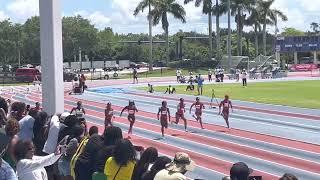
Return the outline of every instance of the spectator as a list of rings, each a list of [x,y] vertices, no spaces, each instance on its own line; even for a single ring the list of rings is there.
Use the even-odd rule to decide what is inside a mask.
[[[298,178],[292,174],[287,173],[283,175],[279,180],[298,180]]]
[[[58,162],[58,166],[59,172],[62,178],[62,180],[73,180],[72,176],[71,175],[70,160],[71,162],[72,157],[76,152],[76,151],[81,139],[81,137],[84,131],[84,128],[81,126],[77,125],[73,127],[72,126],[71,134],[66,136],[62,141],[65,142],[66,148],[66,152],[61,158]]]
[[[233,164],[233,165],[230,170],[230,179],[233,180],[247,180],[249,176],[253,171],[253,170],[249,168],[246,164],[242,162],[240,162]]]
[[[189,171],[193,171],[195,167],[195,164],[191,159],[188,154],[181,152],[179,152],[175,154],[175,157],[173,161],[167,165],[166,164],[166,168],[158,172],[155,177],[154,180],[186,180],[187,178],[184,174]]]
[[[241,74],[242,74],[242,79],[243,87],[247,87],[247,73],[245,69],[244,68]]]
[[[47,180],[48,178],[46,171],[43,167],[48,166],[54,164],[60,157],[64,152],[63,148],[57,148],[56,153],[45,156],[34,156],[34,147],[33,143],[29,140],[19,140],[16,145],[15,148],[14,152],[17,162],[17,174],[19,178],[19,180]]]
[[[170,85],[169,85],[165,92],[165,95],[167,93],[171,94],[176,93],[176,89]]]
[[[30,104],[26,105],[26,109],[25,110],[24,115],[28,115],[30,110],[30,105],[28,105]]]
[[[165,156],[160,156],[162,157],[158,157],[155,162],[148,171],[143,174],[141,178],[141,180],[153,180],[156,174],[160,171],[164,169],[166,165],[167,164],[171,162],[171,159]]]
[[[78,146],[78,147],[70,162],[71,176],[74,178],[72,179],[76,179],[75,170],[75,165],[78,159],[78,158],[83,151],[86,146],[86,145],[88,142],[90,137],[96,135],[98,135],[98,128],[96,126],[92,126],[89,130],[89,135],[91,136],[87,136],[83,137],[83,138]]]
[[[80,85],[81,83],[80,88],[82,88],[82,91],[83,93],[86,88],[86,84],[85,83],[86,79],[84,75],[85,74],[81,74],[80,79]]]
[[[4,126],[6,124],[7,118],[8,109],[8,105],[6,101],[6,100],[1,97],[0,98],[0,128]]]
[[[98,134],[98,127],[96,126],[91,126],[89,130],[89,136],[91,136],[95,134]]]
[[[19,121],[24,117],[25,110],[26,108],[26,104],[21,102],[16,102],[12,103],[11,107],[11,111],[8,118],[13,118]]]
[[[60,124],[60,120],[61,121],[63,122],[69,114],[70,113],[62,113],[60,116],[60,118],[58,115],[54,115],[51,119],[49,123],[48,132],[48,137],[44,145],[43,152],[50,154],[54,152],[58,142],[58,137],[60,129],[63,127],[61,122]]]
[[[95,159],[95,171],[103,173],[106,160],[113,155],[115,147],[116,142],[117,142],[123,138],[122,134],[122,130],[118,127],[111,126],[106,128],[104,134],[104,145],[99,151]]]
[[[35,105],[34,109],[33,107],[32,109],[38,112],[41,111],[42,111],[42,110],[41,106],[39,102],[36,102]]]
[[[7,146],[10,140],[10,139],[6,134],[4,130],[5,129],[0,129],[0,180],[18,180],[18,179],[14,171],[10,165],[4,160],[3,161],[2,157],[6,151]]]
[[[148,91],[149,93],[153,93],[154,91],[153,85],[152,85],[148,83]]]
[[[100,149],[103,147],[103,137],[97,134],[95,134],[91,136],[83,148],[83,150],[81,154],[78,157],[75,163],[74,171],[75,173],[75,179],[78,180],[87,180],[91,179],[92,175],[94,172],[94,165],[95,157]]]
[[[17,134],[19,131],[19,123],[17,120],[13,119],[9,119],[5,128],[6,134],[9,138],[9,143],[6,152],[3,157],[3,158],[15,171],[16,167],[16,164],[13,151],[14,151],[14,147],[18,140],[18,138]]]
[[[38,111],[34,109],[33,111],[37,111],[38,113],[34,123],[33,130],[34,137],[33,138],[33,142],[35,146],[35,154],[41,156],[41,155],[45,155],[42,151],[45,143],[47,139],[48,135],[48,126],[46,126],[48,118],[48,114],[45,112],[38,112]]]
[[[141,156],[140,160],[137,163],[134,169],[133,174],[132,180],[141,180],[142,176],[146,171],[150,169],[150,168],[153,164],[157,158],[158,156],[158,152],[156,148],[150,147],[146,149]]]
[[[178,82],[179,84],[180,80],[182,73],[180,69],[178,68],[176,71],[177,82]]]
[[[204,80],[201,76],[201,75],[200,73],[197,79],[197,83],[198,87],[197,85],[198,95],[202,95],[203,91],[203,84]]]
[[[190,90],[193,91],[194,89],[194,84],[193,86],[194,80],[192,76],[191,76],[188,81],[189,85],[187,86],[186,91]]]
[[[33,129],[35,120],[37,117],[37,111],[33,110],[30,110],[29,114],[22,118],[19,122],[20,130],[18,134],[19,139],[24,140],[32,140],[34,135],[33,133]]]
[[[121,140],[116,143],[114,154],[114,155],[107,160],[105,166],[104,173],[107,177],[108,179],[115,180],[130,180],[132,177],[133,170],[135,165],[136,157],[136,153],[134,148],[132,144],[129,140]]]

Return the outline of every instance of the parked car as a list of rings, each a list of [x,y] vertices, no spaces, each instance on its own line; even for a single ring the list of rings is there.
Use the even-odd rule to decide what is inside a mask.
[[[15,77],[16,81],[21,82],[28,82],[41,81],[41,73],[38,69],[32,68],[19,68],[16,70]]]

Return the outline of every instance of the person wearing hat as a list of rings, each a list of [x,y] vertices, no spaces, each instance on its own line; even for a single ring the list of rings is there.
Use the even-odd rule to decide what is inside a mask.
[[[9,138],[6,134],[4,129],[2,127],[0,130],[0,180],[18,180],[18,179],[14,171],[10,165],[5,161],[2,158],[6,151],[8,143],[9,143]]]
[[[192,161],[188,154],[181,152],[177,152],[173,161],[170,163],[166,165],[166,168],[158,172],[154,178],[154,180],[187,180],[187,177],[184,175],[189,171],[193,171],[195,167],[195,165],[194,161]]]
[[[249,176],[253,171],[252,169],[247,166],[248,165],[243,162],[238,162],[234,164],[233,165],[230,170],[230,179],[233,180],[246,180],[250,177]]]

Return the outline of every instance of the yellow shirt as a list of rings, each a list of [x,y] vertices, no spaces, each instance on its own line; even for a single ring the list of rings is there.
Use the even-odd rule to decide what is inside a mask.
[[[117,164],[113,158],[114,157],[109,157],[111,158],[108,158],[105,164],[104,170],[104,174],[107,176],[108,180],[131,180],[132,174],[135,166],[135,162],[133,161],[128,162],[126,166],[122,166],[121,169],[120,166]],[[117,174],[116,178],[114,178],[116,174]],[[120,170],[118,169],[120,168]],[[119,172],[117,171],[119,170]],[[117,173],[118,172],[118,175]]]

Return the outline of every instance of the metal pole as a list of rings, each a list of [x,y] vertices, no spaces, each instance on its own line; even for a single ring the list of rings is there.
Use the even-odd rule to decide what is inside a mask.
[[[150,47],[149,62],[149,70],[152,71],[153,69],[153,49],[152,34],[152,23],[151,8],[151,0],[149,0],[149,15],[148,13],[149,18],[148,16],[149,22],[149,31]]]
[[[228,49],[228,64],[230,70],[231,68],[231,19],[230,4],[230,0],[228,0],[227,4],[228,14],[228,41],[227,45]]]

